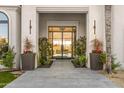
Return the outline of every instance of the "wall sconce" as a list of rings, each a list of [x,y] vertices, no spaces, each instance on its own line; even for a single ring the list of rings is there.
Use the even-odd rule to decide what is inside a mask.
[[[94,34],[96,40],[96,20],[94,20],[94,24],[93,29],[94,27]]]
[[[30,25],[29,23],[29,30],[30,28],[29,34],[31,34],[32,24],[31,25],[31,20],[29,21]]]

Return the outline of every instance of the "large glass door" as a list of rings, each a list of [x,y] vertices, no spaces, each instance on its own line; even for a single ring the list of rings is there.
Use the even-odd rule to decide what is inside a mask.
[[[52,45],[52,50],[53,58],[72,58],[74,54],[74,49],[73,51],[74,43],[74,42],[76,38],[75,31],[76,33],[76,27],[74,26],[56,26],[58,27],[54,26],[50,26],[48,27],[49,35],[49,40]]]
[[[53,57],[60,58],[62,57],[62,33],[60,32],[54,32],[53,35]]]
[[[62,46],[63,50],[63,58],[71,58],[72,56],[72,32],[63,32],[63,48]]]

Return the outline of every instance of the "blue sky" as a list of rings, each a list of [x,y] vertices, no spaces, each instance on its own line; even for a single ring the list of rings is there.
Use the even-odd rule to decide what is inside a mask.
[[[0,12],[0,20],[7,20],[7,17],[4,13]]]
[[[6,37],[7,39],[8,35],[8,25],[6,24],[0,24],[0,37]]]

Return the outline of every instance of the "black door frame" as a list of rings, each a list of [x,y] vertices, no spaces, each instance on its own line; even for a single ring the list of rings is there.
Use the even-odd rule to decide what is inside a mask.
[[[52,33],[52,58],[55,59],[71,59],[75,56],[74,51],[76,38],[76,30],[77,30],[76,26],[48,26],[48,37],[50,32],[51,33]],[[62,39],[61,37],[62,42],[61,49],[61,57],[54,57],[53,54],[53,33],[55,32],[62,33]],[[63,57],[63,48],[64,50],[63,41],[63,33],[66,33],[67,32],[71,33],[72,37],[71,40],[72,38],[71,42],[72,40],[72,44],[71,48],[72,52],[71,53],[71,57],[65,57],[67,58]],[[59,31],[50,31],[49,28],[50,27],[59,27],[62,29]],[[71,28],[75,27],[75,30],[69,31],[64,31],[66,32],[63,31],[65,27],[73,27]],[[48,38],[49,40],[49,37]]]

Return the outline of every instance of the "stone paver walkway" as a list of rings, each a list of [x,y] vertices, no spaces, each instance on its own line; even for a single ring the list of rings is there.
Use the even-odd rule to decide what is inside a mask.
[[[92,71],[88,69],[82,68],[74,68],[72,63],[68,60],[63,60],[65,61],[59,60],[58,60],[53,63],[51,68],[39,68],[33,71],[28,71],[15,80],[11,83],[6,86],[6,88],[110,88],[117,87],[116,85],[109,80],[104,76],[100,74],[99,75],[96,71]]]

